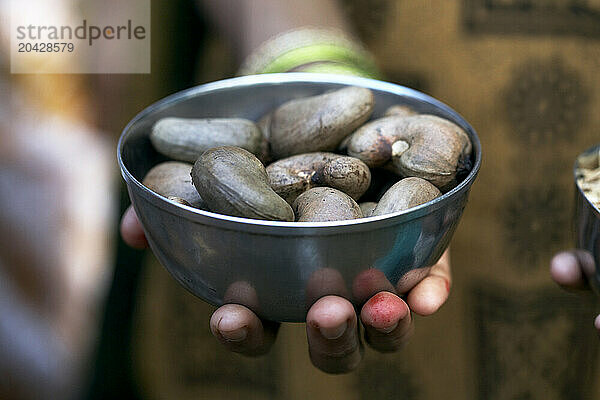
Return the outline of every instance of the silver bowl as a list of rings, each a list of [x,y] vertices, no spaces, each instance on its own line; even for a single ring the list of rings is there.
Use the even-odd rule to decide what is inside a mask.
[[[576,244],[577,248],[583,249],[589,251],[592,255],[594,259],[596,267],[595,273],[593,278],[588,280],[593,289],[600,295],[600,210],[586,196],[581,188],[577,183],[578,175],[577,171],[579,167],[579,157],[600,151],[600,143],[584,151],[576,160],[574,166],[575,194],[575,218]]]
[[[179,92],[155,103],[141,112],[125,128],[118,143],[118,162],[133,205],[156,257],[178,282],[197,296],[214,305],[233,302],[246,305],[264,319],[297,322],[304,321],[308,308],[317,298],[329,294],[343,295],[357,306],[379,290],[395,290],[402,294],[424,277],[449,244],[466,204],[470,188],[479,170],[481,161],[481,146],[475,131],[458,113],[442,103],[420,92],[390,83],[358,77],[323,74],[288,73],[247,76],[210,83]],[[156,194],[141,184],[144,175],[153,166],[164,159],[151,146],[148,135],[154,122],[163,117],[240,117],[256,120],[276,106],[288,100],[318,94],[348,85],[366,87],[373,91],[376,103],[373,117],[381,116],[386,108],[395,104],[406,104],[421,112],[435,114],[455,122],[468,133],[473,143],[472,170],[455,188],[434,200],[405,212],[348,221],[324,222],[281,222],[257,220],[228,216],[200,210],[176,203]]]

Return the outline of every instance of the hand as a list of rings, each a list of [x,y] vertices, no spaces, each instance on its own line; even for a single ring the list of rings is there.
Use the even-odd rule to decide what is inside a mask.
[[[427,276],[409,291],[406,296],[406,302],[394,293],[395,289],[388,282],[389,290],[379,291],[366,300],[358,315],[352,303],[341,296],[331,295],[322,296],[316,300],[309,310],[306,319],[306,328],[311,361],[317,368],[329,373],[346,373],[356,368],[362,359],[363,347],[358,328],[358,318],[364,327],[365,341],[374,349],[381,352],[389,352],[398,350],[408,341],[413,331],[411,311],[423,316],[434,314],[448,298],[451,282],[449,254],[445,252],[439,262],[431,268]],[[251,356],[265,354],[274,342],[280,324],[269,321],[262,321],[247,307],[237,304],[225,304],[216,310],[211,317],[210,326],[213,335],[229,350]],[[134,248],[145,248],[148,244],[134,210],[130,206],[121,220],[121,233],[125,242]],[[364,291],[369,282],[376,284],[376,279],[368,278],[359,285]]]
[[[562,287],[567,290],[586,290],[591,289],[587,280],[593,279],[595,272],[595,263],[592,255],[584,250],[577,249],[561,252],[555,255],[551,261],[550,268],[551,275],[553,280]],[[600,314],[595,318],[594,325],[600,336]]]

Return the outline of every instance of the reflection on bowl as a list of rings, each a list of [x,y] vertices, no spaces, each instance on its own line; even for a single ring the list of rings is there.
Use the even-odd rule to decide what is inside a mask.
[[[404,292],[418,282],[439,258],[447,246],[457,226],[481,163],[481,147],[476,133],[463,118],[447,106],[424,94],[401,86],[369,79],[346,76],[295,73],[291,74],[271,74],[230,79],[199,86],[170,96],[150,106],[133,119],[122,132],[118,148],[118,161],[134,207],[143,226],[154,254],[176,280],[197,296],[215,305],[233,301],[246,305],[263,318],[280,321],[304,321],[308,309],[315,299],[329,293],[341,294],[359,307],[367,295],[379,290],[397,290]],[[151,146],[148,136],[152,124],[162,117],[238,117],[256,120],[276,106],[290,99],[311,96],[347,85],[361,86],[371,89],[375,97],[374,117],[379,117],[391,105],[406,104],[420,112],[434,114],[450,120],[462,127],[469,135],[473,145],[472,170],[457,186],[437,199],[407,211],[387,215],[347,221],[323,222],[286,222],[255,220],[218,214],[193,208],[170,201],[154,193],[140,183],[145,174],[151,167],[164,160]]]

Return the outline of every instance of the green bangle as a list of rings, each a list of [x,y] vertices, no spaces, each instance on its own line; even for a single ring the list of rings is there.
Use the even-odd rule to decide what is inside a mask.
[[[335,68],[339,73],[344,70],[353,71],[353,74],[363,75],[373,77],[378,75],[377,70],[374,64],[351,49],[334,44],[323,43],[294,49],[279,56],[269,63],[261,73],[287,72],[301,65],[311,63],[326,62],[343,64],[347,67],[341,69],[339,65]],[[323,72],[327,72],[329,70],[322,64],[318,69]]]
[[[240,75],[299,71],[347,74],[378,78],[380,74],[371,56],[360,44],[353,40],[341,31],[310,28],[304,28],[283,33],[265,42],[250,55],[242,65],[238,73]]]
[[[325,62],[316,62],[303,65],[290,70],[290,72],[301,72],[322,73],[326,73],[347,75],[351,75],[376,79],[380,78],[378,75],[369,73],[363,69],[357,68],[354,66],[339,63]]]

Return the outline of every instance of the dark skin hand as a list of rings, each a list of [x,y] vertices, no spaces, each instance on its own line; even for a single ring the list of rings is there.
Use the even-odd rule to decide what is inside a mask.
[[[449,255],[446,251],[439,262],[431,268],[428,275],[409,291],[406,297],[406,302],[400,298],[390,284],[389,290],[384,286],[376,293],[368,298],[358,313],[348,300],[338,295],[320,295],[310,308],[306,318],[306,327],[310,358],[315,367],[329,373],[347,373],[356,368],[362,359],[363,347],[358,328],[359,321],[363,324],[367,344],[377,351],[388,352],[399,350],[413,334],[411,311],[424,316],[434,314],[448,298],[451,282]],[[210,328],[214,336],[229,350],[251,356],[266,354],[274,342],[280,324],[261,320],[247,307],[237,304],[225,304],[217,309],[213,314],[210,321]],[[121,223],[121,234],[127,244],[135,248],[146,248],[148,244],[139,221],[131,206],[123,216]]]
[[[595,271],[595,263],[593,257],[589,252],[578,249],[558,253],[552,259],[550,265],[550,271],[552,279],[563,288],[570,291],[585,290],[590,290],[588,280],[593,278]],[[594,325],[600,336],[600,314],[595,318]]]

